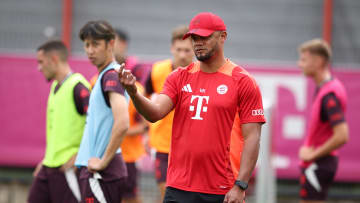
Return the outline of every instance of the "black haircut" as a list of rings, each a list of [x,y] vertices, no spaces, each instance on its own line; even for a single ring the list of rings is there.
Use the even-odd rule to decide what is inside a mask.
[[[44,53],[48,53],[52,51],[56,51],[62,61],[67,61],[68,55],[68,51],[66,46],[62,41],[58,40],[51,40],[46,42],[37,48],[37,51],[44,51]]]
[[[126,31],[120,28],[115,28],[115,32],[117,37],[121,40],[127,42],[129,41],[129,37]]]
[[[89,38],[97,40],[102,40],[102,39],[108,42],[111,40],[115,39],[115,34],[114,30],[111,25],[107,22],[103,20],[99,20],[97,21],[90,21],[84,25],[81,29],[79,33],[79,36],[82,41]]]

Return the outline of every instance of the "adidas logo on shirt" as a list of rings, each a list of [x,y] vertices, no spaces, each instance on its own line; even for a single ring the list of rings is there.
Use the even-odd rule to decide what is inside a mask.
[[[182,89],[182,91],[188,92],[192,92],[192,90],[190,84],[186,84]]]

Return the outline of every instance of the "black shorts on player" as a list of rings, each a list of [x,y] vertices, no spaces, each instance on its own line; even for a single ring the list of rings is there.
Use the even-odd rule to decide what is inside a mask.
[[[167,153],[156,152],[155,169],[155,174],[157,183],[162,183],[166,182],[167,173],[168,163],[168,158],[169,154]]]
[[[126,198],[135,198],[137,195],[137,190],[138,192],[137,186],[138,172],[135,162],[126,162],[126,164],[128,175],[125,182],[124,186],[123,197]]]
[[[225,195],[208,194],[204,193],[186,191],[177,189],[172,187],[167,187],[166,190],[164,199],[163,203],[223,203],[225,196]]]
[[[338,165],[338,158],[335,156],[330,156],[330,155],[319,159],[306,168],[302,168],[302,174],[300,178],[300,184],[301,188],[300,192],[300,196],[302,200],[317,200],[319,201],[326,200],[328,192],[329,186],[333,183],[336,173]]]

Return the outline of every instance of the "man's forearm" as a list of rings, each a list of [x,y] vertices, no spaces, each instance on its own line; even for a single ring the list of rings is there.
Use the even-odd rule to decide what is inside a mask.
[[[145,123],[141,123],[137,125],[129,128],[126,134],[126,136],[133,136],[145,133],[146,131],[146,127],[147,127],[146,123],[144,124]]]
[[[329,154],[333,151],[337,149],[346,143],[348,139],[348,128],[347,124],[343,123],[345,124],[339,124],[344,126],[337,126],[341,129],[339,130],[335,130],[334,133],[331,138],[327,140],[324,144],[317,148],[315,150],[313,154],[313,160],[315,160],[325,156]]]
[[[130,96],[138,112],[147,120],[151,122],[155,122],[161,119],[162,117],[160,114],[159,106],[158,105],[139,93],[138,91],[136,94]]]
[[[258,135],[254,134],[249,136],[248,137],[244,142],[242,155],[241,158],[241,164],[237,180],[248,182],[255,167],[258,158],[260,143],[260,134]]]
[[[112,133],[109,144],[108,145],[102,158],[101,159],[104,165],[107,166],[111,161],[115,155],[116,152],[121,144],[122,141],[127,131],[128,127],[129,126],[122,125],[124,126],[120,126],[120,124],[115,124],[114,122],[114,125],[112,129]]]

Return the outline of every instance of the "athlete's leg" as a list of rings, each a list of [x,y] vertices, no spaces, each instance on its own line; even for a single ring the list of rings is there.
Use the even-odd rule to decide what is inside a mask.
[[[166,153],[162,153],[156,152],[155,169],[155,174],[159,189],[161,197],[161,203],[164,198],[165,193],[166,189],[166,180],[168,164],[168,154]]]
[[[166,183],[164,182],[160,182],[159,184],[158,182],[158,187],[160,192],[161,198],[161,202],[163,200],[165,195],[166,189]]]
[[[141,203],[141,201],[139,197],[134,197],[132,198],[123,198],[122,202],[125,203]]]
[[[128,176],[126,179],[126,181],[124,189],[123,198],[122,202],[125,203],[140,203],[142,202],[138,194],[137,184],[138,178],[138,171],[136,167],[135,162],[130,162],[132,163],[126,163],[127,168]]]
[[[319,201],[305,200],[301,200],[300,203],[325,203],[325,201]]]
[[[41,169],[35,178],[31,186],[28,198],[28,203],[44,203],[51,202],[49,189],[47,176],[45,171],[45,167],[44,169],[43,165]]]

